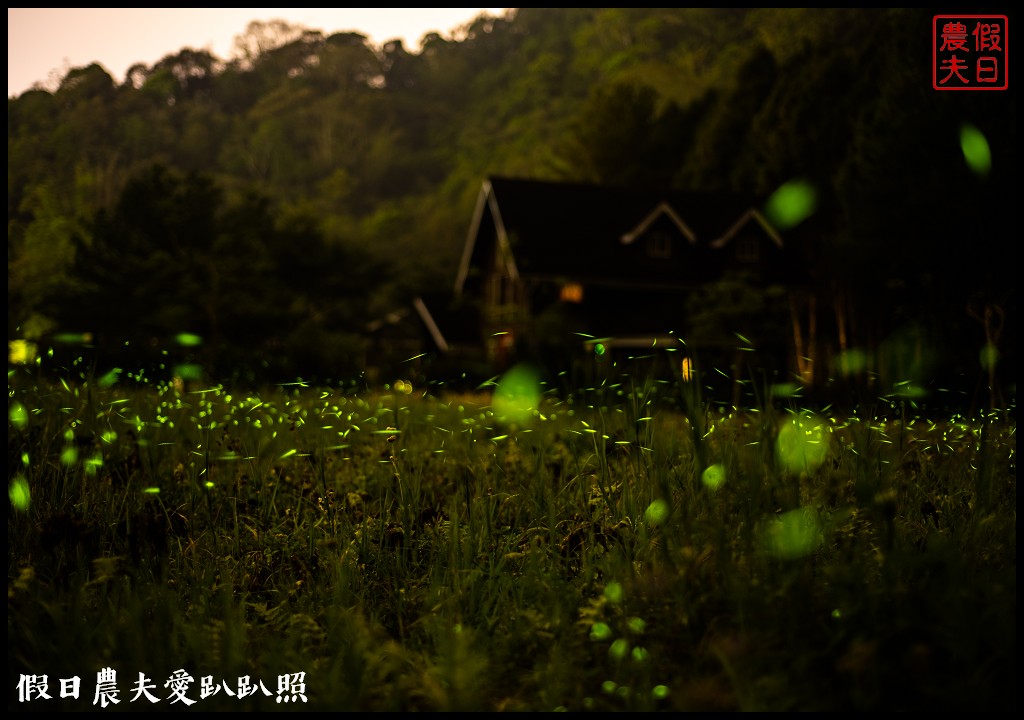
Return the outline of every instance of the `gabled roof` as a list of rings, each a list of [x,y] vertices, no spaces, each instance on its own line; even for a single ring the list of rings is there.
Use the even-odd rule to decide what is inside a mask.
[[[687,240],[692,245],[697,244],[697,237],[693,231],[676,213],[668,202],[662,201],[648,216],[641,221],[639,225],[622,236],[621,240],[622,244],[629,244],[633,242],[645,232],[662,216],[666,216]]]
[[[477,324],[473,308],[467,307],[465,303],[458,303],[447,293],[433,293],[413,297],[409,303],[367,324],[366,331],[373,335],[389,328],[394,328],[401,324],[411,324],[421,329],[425,340],[429,340],[431,348],[443,353],[448,352],[453,346],[475,342],[477,338]]]
[[[639,191],[595,185],[490,177],[483,183],[455,282],[455,294],[461,294],[473,268],[481,268],[491,259],[489,238],[496,238],[500,261],[506,264],[506,275],[612,285],[663,286],[679,287],[697,280],[708,266],[701,255],[727,243],[730,236],[752,219],[756,218],[775,243],[781,246],[781,238],[756,210],[756,198],[727,194],[669,191]],[[671,257],[647,262],[637,240],[647,232],[667,233],[679,240]]]
[[[766,218],[756,208],[750,208],[722,235],[711,242],[710,246],[715,249],[725,247],[749,222],[756,222],[777,247],[782,248],[783,244],[782,238]]]

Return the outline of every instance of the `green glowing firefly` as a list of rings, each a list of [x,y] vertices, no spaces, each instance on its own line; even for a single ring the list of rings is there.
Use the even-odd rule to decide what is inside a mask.
[[[979,357],[983,369],[990,370],[994,369],[998,362],[999,358],[999,352],[995,345],[988,343],[982,347]]]
[[[970,124],[965,123],[960,130],[960,145],[966,161],[971,170],[980,176],[986,176],[991,170],[991,151],[987,140],[978,128]]]
[[[9,419],[12,425],[18,428],[24,428],[28,422],[28,413],[24,405],[14,400],[9,407]]]
[[[806,556],[814,551],[821,543],[821,527],[817,513],[809,508],[799,508],[783,514],[764,527],[760,537],[762,549],[767,554],[784,559],[793,559]]]
[[[604,594],[608,601],[613,604],[620,604],[624,598],[624,592],[620,583],[612,581],[605,587]]]
[[[623,638],[617,638],[612,644],[609,649],[609,656],[615,661],[621,661],[625,655],[629,652],[629,644],[627,640]]]
[[[24,477],[19,475],[14,479],[9,487],[9,497],[12,505],[16,510],[23,511],[27,511],[30,500],[30,493],[28,484]]]
[[[509,370],[499,381],[493,397],[493,408],[496,416],[500,419],[511,422],[521,423],[532,418],[540,403],[541,395],[538,375],[532,368],[526,365],[517,365]]]
[[[714,491],[718,489],[725,483],[726,477],[726,472],[724,467],[720,464],[714,464],[705,469],[702,475],[702,482],[708,489]]]
[[[590,636],[593,641],[603,641],[612,638],[612,630],[606,623],[598,622],[592,626]]]
[[[173,369],[174,375],[184,380],[200,380],[202,377],[202,368],[198,364],[177,364]]]
[[[862,372],[867,368],[867,357],[863,351],[856,349],[852,349],[841,353],[836,360],[836,366],[839,374],[845,377],[850,377]]]
[[[653,527],[661,524],[667,520],[670,509],[668,503],[662,499],[655,499],[648,507],[645,512],[645,518],[648,524]]]
[[[805,181],[799,180],[793,180],[781,186],[767,201],[765,207],[765,213],[769,221],[776,227],[782,230],[787,230],[801,223],[814,212],[817,199],[817,193],[813,185]]]
[[[120,375],[123,372],[121,368],[114,368],[102,376],[97,381],[100,387],[104,388],[108,388],[117,383]]]
[[[782,425],[776,440],[776,456],[780,465],[795,473],[810,472],[820,465],[828,455],[830,438],[827,425],[820,419],[811,413],[804,412],[789,419]]]

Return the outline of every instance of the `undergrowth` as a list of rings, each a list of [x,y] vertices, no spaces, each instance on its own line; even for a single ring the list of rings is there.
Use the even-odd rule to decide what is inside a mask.
[[[542,392],[527,413],[511,418],[496,410],[490,386],[470,395],[401,384],[365,392],[291,386],[245,395],[218,386],[187,391],[169,384],[44,382],[26,369],[9,372],[8,710],[152,709],[236,710],[953,711],[1016,709],[1015,422],[1010,414],[943,418],[815,413],[784,402],[741,410],[709,404],[693,380],[624,382],[562,394]]]

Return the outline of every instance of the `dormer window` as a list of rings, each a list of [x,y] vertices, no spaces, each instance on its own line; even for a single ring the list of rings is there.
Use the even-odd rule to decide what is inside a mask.
[[[749,237],[742,237],[737,239],[736,244],[736,257],[738,261],[751,264],[759,262],[760,257],[759,241],[755,238]]]
[[[659,259],[666,259],[671,257],[672,253],[672,239],[668,233],[662,232],[653,232],[648,235],[646,243],[646,249],[648,257]]]

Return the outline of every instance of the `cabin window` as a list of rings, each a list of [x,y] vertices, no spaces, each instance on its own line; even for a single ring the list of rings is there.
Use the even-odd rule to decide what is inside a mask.
[[[582,302],[583,296],[583,286],[577,283],[568,283],[563,285],[560,292],[560,300],[564,302],[578,303]]]
[[[669,234],[662,232],[653,232],[648,236],[646,245],[647,255],[652,258],[665,259],[670,258],[672,254],[672,240]]]
[[[738,239],[736,247],[736,256],[738,261],[745,263],[757,263],[760,258],[760,251],[758,239],[750,237],[742,237]]]

